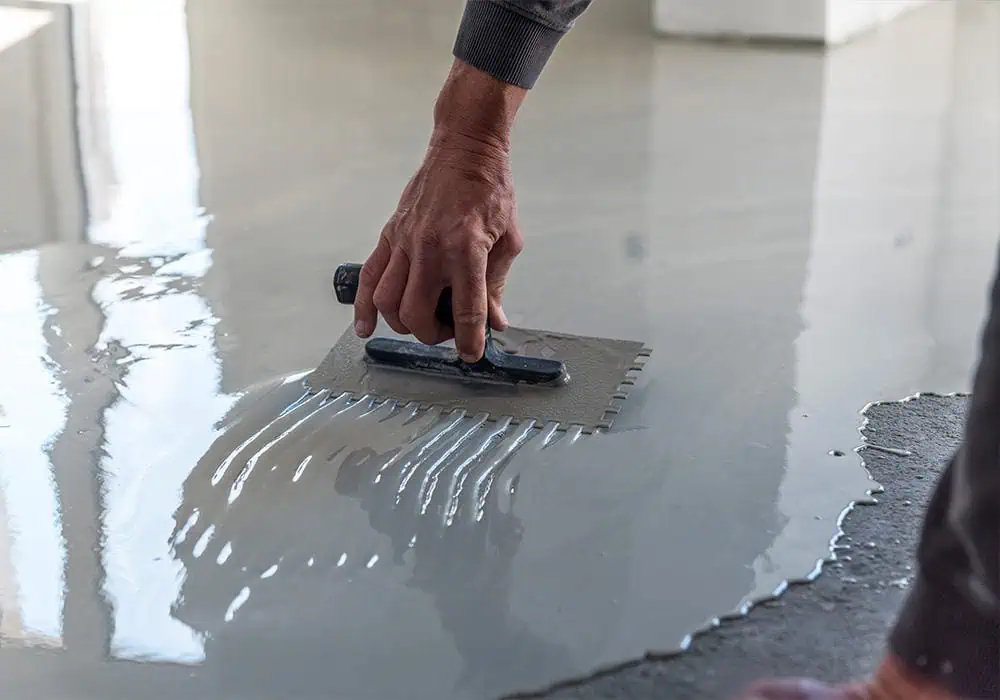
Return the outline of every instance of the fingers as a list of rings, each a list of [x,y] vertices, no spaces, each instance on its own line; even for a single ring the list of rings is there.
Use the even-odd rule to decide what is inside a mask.
[[[495,329],[500,330],[506,329],[509,323],[502,306],[502,298],[507,277],[515,259],[520,253],[523,248],[523,240],[516,223],[509,228],[507,233],[499,239],[489,254],[487,265],[486,276],[490,326]]]
[[[436,268],[417,259],[411,265],[408,278],[399,311],[400,320],[418,340],[429,345],[435,345],[451,337],[452,333],[451,329],[443,327],[435,315],[435,310],[444,285]]]
[[[360,273],[359,285],[354,304],[354,326],[356,334],[364,339],[373,333],[377,324],[378,310],[373,298],[376,289],[390,260],[391,254],[391,248],[385,236],[380,236],[377,246],[365,262]]]
[[[463,264],[456,266],[452,279],[453,297],[453,313],[455,324],[455,341],[458,352],[464,361],[471,363],[483,358],[485,346],[485,327],[488,310],[486,279],[487,260],[488,250],[480,248],[472,248],[466,253]]]
[[[373,295],[374,305],[391,328],[396,332],[403,335],[409,334],[409,330],[399,317],[399,310],[407,283],[409,271],[409,258],[402,249],[398,248],[392,252],[390,260],[383,273]]]
[[[495,330],[500,331],[506,330],[509,326],[509,321],[503,309],[499,299],[489,295],[488,298],[488,319],[490,327]]]

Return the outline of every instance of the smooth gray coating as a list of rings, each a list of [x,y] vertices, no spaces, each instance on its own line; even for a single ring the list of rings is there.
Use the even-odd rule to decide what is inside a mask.
[[[447,67],[462,0],[158,0],[30,4],[52,21],[0,52],[0,625],[3,700],[174,700],[468,698],[532,687],[678,646],[696,627],[813,573],[828,550],[844,508],[874,487],[856,455],[859,406],[918,392],[967,389],[1000,226],[1000,5],[976,2],[937,3],[831,53],[668,42],[649,37],[646,0],[599,1],[561,46],[518,117],[512,161],[526,246],[511,275],[503,304],[515,325],[607,338],[641,338],[656,350],[607,436],[559,432],[542,451],[549,427],[531,428],[509,458],[478,415],[429,414],[432,425],[364,412],[337,395],[309,406],[301,379],[327,355],[352,314],[330,298],[329,275],[342,260],[364,260],[425,149],[434,97]],[[394,470],[377,483],[371,469],[393,459],[408,459],[406,487]],[[413,440],[459,422],[419,456]],[[483,519],[447,521],[447,503]],[[188,539],[178,536],[197,508]]]
[[[395,400],[402,403],[417,402],[425,407],[433,405],[446,409],[460,408],[471,414],[484,413],[494,418],[511,418],[517,424],[529,419],[539,423],[557,423],[564,429],[577,425],[589,434],[598,428],[609,429],[649,355],[640,342],[577,336],[547,331],[511,328],[496,337],[501,346],[523,355],[559,359],[566,364],[570,379],[565,385],[550,387],[508,386],[490,383],[472,383],[383,368],[365,361],[364,342],[348,327],[317,369],[305,379],[310,387]]]
[[[415,406],[399,407],[327,393],[302,395],[301,386],[290,382],[271,395],[249,398],[186,481],[171,542],[188,575],[174,615],[211,639],[224,658],[227,637],[241,627],[254,639],[254,669],[243,682],[274,691],[308,689],[287,678],[267,679],[275,646],[289,643],[267,630],[283,613],[287,585],[304,586],[312,604],[293,625],[319,634],[326,620],[353,634],[329,638],[322,666],[348,698],[481,698],[548,684],[557,678],[578,675],[602,663],[609,651],[627,656],[643,651],[612,634],[628,584],[627,570],[638,513],[662,481],[664,468],[649,430],[587,436],[503,422],[496,424],[459,412],[416,413]],[[405,664],[416,660],[413,645],[434,649],[443,644],[458,654],[448,673],[380,674],[386,656]],[[703,622],[704,610],[675,611],[676,646],[685,630]],[[229,630],[226,611],[244,587],[249,591],[248,612],[238,611]],[[393,609],[409,593],[417,593],[431,605]],[[415,624],[414,613],[434,615],[433,629]],[[668,507],[682,507],[687,498],[679,492]],[[565,591],[565,580],[574,580],[574,591]],[[659,584],[672,585],[669,574]]]
[[[846,516],[835,562],[813,584],[794,587],[779,599],[757,606],[750,614],[695,639],[689,652],[668,658],[637,660],[626,667],[595,678],[575,679],[553,692],[528,693],[525,697],[553,700],[696,700],[729,698],[764,674],[780,677],[810,677],[836,683],[868,678],[885,655],[886,636],[915,576],[915,553],[927,504],[942,470],[961,441],[969,397],[924,395],[913,401],[889,402],[872,406],[866,412],[865,438],[871,443],[905,450],[907,457],[882,450],[863,450],[865,464],[885,487],[876,507],[855,508]]]

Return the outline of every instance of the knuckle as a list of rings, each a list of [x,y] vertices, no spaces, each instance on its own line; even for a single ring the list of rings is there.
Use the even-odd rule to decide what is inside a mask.
[[[415,326],[420,325],[418,322],[418,315],[412,307],[411,305],[403,304],[399,310],[398,316],[401,322],[412,329]]]
[[[440,253],[444,260],[450,263],[454,263],[458,261],[463,260],[467,257],[468,244],[460,238],[456,236],[450,237],[444,241],[440,248]]]
[[[396,309],[391,298],[383,288],[377,288],[373,295],[373,302],[376,308],[384,314],[389,313],[394,313]]]
[[[414,261],[421,264],[433,264],[438,262],[442,255],[442,252],[447,250],[438,234],[431,232],[426,232],[421,234],[410,244],[407,247]]]
[[[482,250],[489,247],[488,236],[483,230],[481,223],[466,220],[461,222],[455,227],[449,230],[447,234],[440,239],[440,246],[445,252],[452,255],[466,257],[476,254]]]
[[[464,326],[485,326],[487,314],[485,310],[476,309],[462,310],[455,309],[453,314],[456,324]]]
[[[363,285],[373,288],[379,282],[379,277],[375,269],[375,266],[369,261],[363,264],[358,281]]]
[[[432,229],[426,229],[420,234],[419,239],[421,248],[427,250],[436,250],[440,248],[442,243],[442,239],[438,232]]]
[[[522,237],[518,235],[510,234],[507,236],[508,242],[508,247],[512,257],[518,256],[524,250],[524,242]]]
[[[445,266],[459,279],[467,277],[485,274],[485,269],[488,258],[489,248],[466,243],[445,254]]]
[[[383,314],[383,317],[392,330],[403,335],[407,334],[409,330],[399,319],[395,314]]]

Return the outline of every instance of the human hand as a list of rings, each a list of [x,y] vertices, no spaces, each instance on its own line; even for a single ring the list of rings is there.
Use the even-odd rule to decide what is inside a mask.
[[[513,117],[525,92],[457,62],[435,107],[435,130],[422,163],[404,190],[396,210],[382,231],[376,246],[362,268],[355,304],[355,331],[361,338],[373,334],[379,313],[396,333],[413,335],[426,344],[435,344],[454,338],[460,357],[472,363],[484,356],[486,324],[501,331],[508,324],[501,304],[505,282],[513,261],[524,246],[518,226],[513,183],[510,169],[508,135]],[[443,288],[452,288],[454,329],[443,325],[435,318],[435,309]]]
[[[396,333],[413,335],[426,344],[436,344],[454,337],[460,356],[469,363],[483,357],[487,319],[491,327],[502,331],[508,324],[501,304],[505,281],[514,260],[524,246],[517,224],[514,192],[507,153],[486,144],[452,137],[448,143],[432,144],[419,168],[404,190],[396,210],[382,231],[376,246],[362,268],[355,305],[355,326],[358,336],[367,337],[374,331],[378,312]],[[452,287],[454,328],[446,327],[435,318],[435,309],[443,288]]]

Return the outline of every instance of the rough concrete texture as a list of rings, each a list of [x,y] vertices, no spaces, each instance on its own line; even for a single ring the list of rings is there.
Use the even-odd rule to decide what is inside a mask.
[[[913,556],[921,528],[924,509],[944,464],[960,442],[968,397],[924,395],[914,399],[870,406],[863,432],[867,445],[905,450],[909,457],[870,447],[861,452],[870,472],[885,488],[877,506],[855,508],[844,520],[838,559],[812,584],[792,587],[783,597],[755,608],[747,617],[696,638],[689,652],[672,658],[647,660],[579,682],[565,684],[551,692],[520,696],[563,700],[634,699],[704,700],[729,697],[763,673],[779,676],[809,676],[835,682],[869,675],[882,654],[885,637],[915,572]]]

